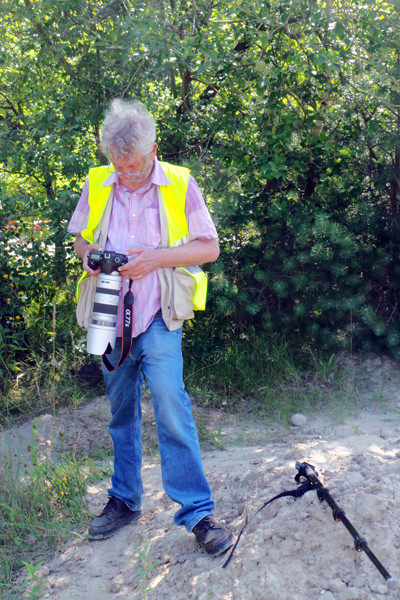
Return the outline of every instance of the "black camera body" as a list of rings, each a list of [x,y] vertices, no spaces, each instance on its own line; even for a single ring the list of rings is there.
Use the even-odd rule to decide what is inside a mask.
[[[118,268],[128,262],[128,258],[126,255],[117,253],[113,251],[106,251],[102,252],[100,251],[92,250],[88,256],[88,265],[91,269],[95,270],[99,267],[101,268],[101,272],[105,274],[110,274],[118,270]]]

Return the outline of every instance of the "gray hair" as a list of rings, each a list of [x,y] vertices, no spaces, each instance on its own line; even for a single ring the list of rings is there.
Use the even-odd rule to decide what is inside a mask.
[[[138,151],[143,155],[147,155],[152,151],[155,141],[156,136],[155,129],[155,121],[147,112],[145,107],[141,102],[135,101],[126,101],[119,99],[114,99],[106,112],[101,134],[101,148],[103,152],[109,160],[113,160],[127,156],[134,151]]]

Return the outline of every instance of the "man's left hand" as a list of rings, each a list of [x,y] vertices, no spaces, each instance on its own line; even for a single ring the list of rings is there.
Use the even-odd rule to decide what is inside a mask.
[[[208,240],[196,239],[184,244],[171,248],[159,248],[155,249],[139,247],[130,248],[125,254],[128,256],[136,255],[136,257],[125,265],[119,268],[119,271],[122,276],[128,277],[134,280],[140,279],[161,267],[167,267],[172,268],[180,266],[187,266],[198,265],[214,261],[218,258],[219,252],[218,239],[212,239]]]
[[[160,265],[157,259],[158,249],[151,249],[140,247],[135,247],[128,250],[125,254],[128,256],[137,255],[134,259],[118,269],[121,275],[125,277],[128,277],[133,280],[141,279],[148,274],[157,269]]]

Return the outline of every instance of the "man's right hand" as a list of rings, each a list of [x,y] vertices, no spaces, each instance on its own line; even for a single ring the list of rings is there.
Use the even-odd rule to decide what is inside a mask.
[[[82,258],[83,269],[88,272],[89,275],[94,276],[98,276],[101,271],[100,266],[95,270],[91,269],[88,265],[88,257],[89,253],[93,250],[102,251],[102,249],[99,245],[95,244],[90,244],[78,233],[74,243],[74,248],[76,253]]]

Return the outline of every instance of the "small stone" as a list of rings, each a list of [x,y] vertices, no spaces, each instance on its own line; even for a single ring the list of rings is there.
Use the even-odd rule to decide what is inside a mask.
[[[44,565],[38,569],[36,573],[36,576],[39,578],[37,579],[42,579],[49,576],[50,572],[50,570],[48,566]]]
[[[117,581],[113,581],[110,585],[109,592],[115,594],[120,592],[122,588],[122,583]]]
[[[307,418],[303,415],[299,413],[297,414],[292,415],[291,419],[291,423],[296,426],[300,426],[298,427],[304,426],[307,422]]]

